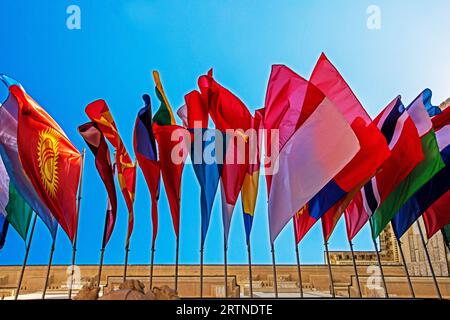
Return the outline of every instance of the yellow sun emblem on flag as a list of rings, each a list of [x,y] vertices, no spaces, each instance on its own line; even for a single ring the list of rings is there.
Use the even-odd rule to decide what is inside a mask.
[[[58,189],[59,182],[58,173],[59,142],[59,133],[53,129],[49,128],[40,132],[39,137],[37,149],[38,153],[38,163],[41,180],[44,187],[48,195],[54,198]]]

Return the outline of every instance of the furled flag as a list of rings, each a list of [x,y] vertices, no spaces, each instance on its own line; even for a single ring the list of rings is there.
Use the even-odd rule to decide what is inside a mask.
[[[441,156],[439,152],[439,147],[436,139],[435,132],[432,126],[432,122],[427,113],[426,106],[430,104],[431,92],[427,89],[416,98],[406,110],[413,121],[418,131],[421,141],[424,158],[410,173],[386,198],[371,217],[372,225],[372,236],[376,238],[405,203],[426,183],[437,173],[445,167]]]
[[[450,121],[448,121],[446,126],[436,129],[436,138],[441,156],[444,163],[445,167],[441,170],[431,179],[420,188],[401,208],[397,214],[393,217],[392,221],[393,229],[399,240],[402,236],[410,227],[427,209],[450,189]],[[434,118],[450,118],[446,115],[450,114],[450,108],[441,113]],[[440,120],[436,120],[436,122],[441,122]],[[450,212],[449,208],[446,212]]]
[[[30,180],[26,175],[19,157],[18,143],[17,136],[18,128],[19,100],[10,92],[6,101],[0,107],[0,153],[12,185],[14,188],[13,193],[20,197],[38,214],[49,230],[53,238],[56,236],[57,222],[55,218],[39,196],[33,186]],[[24,90],[22,86],[16,81],[4,75],[0,75],[0,81],[10,88],[15,85]],[[21,219],[16,219],[19,221],[27,221],[27,217],[24,210]],[[17,227],[22,230],[27,229],[30,223],[21,225],[21,228]],[[17,208],[19,212],[21,208],[25,208],[24,204],[20,204]],[[20,217],[20,213],[15,217]]]
[[[3,249],[4,245],[5,245],[8,228],[8,222],[5,216],[1,213],[0,214],[0,250]]]
[[[117,208],[117,198],[114,179],[114,170],[111,161],[109,148],[102,133],[94,122],[89,122],[78,127],[79,132],[95,157],[95,162],[96,168],[105,186],[108,196],[108,200],[105,223],[105,231],[102,244],[102,248],[105,248],[112,234],[116,220]]]
[[[139,112],[135,123],[133,145],[136,156],[150,192],[152,211],[152,224],[153,228],[152,237],[152,247],[154,246],[156,239],[158,228],[158,207],[160,176],[160,165],[157,158],[156,142],[152,127],[152,117],[151,100],[149,95],[145,94],[143,98],[145,105]]]
[[[16,189],[12,183],[11,183],[9,187],[9,199],[7,207],[6,206],[7,219],[9,223],[18,233],[25,242],[27,237],[27,236],[30,225],[33,212],[31,208],[23,199],[18,193]]]
[[[182,118],[191,135],[191,147],[190,154],[193,165],[194,172],[199,183],[201,192],[200,196],[201,216],[201,246],[203,247],[206,237],[209,225],[214,200],[217,190],[222,170],[221,151],[224,144],[220,142],[223,140],[221,133],[213,129],[208,129],[208,111],[207,107],[198,91],[193,91],[185,96],[186,109],[184,118],[181,110],[177,112]],[[206,155],[211,158],[209,160]]]
[[[278,170],[272,178],[268,207],[269,213],[270,238],[272,243],[287,223],[299,211],[334,177],[349,163],[358,152],[360,147],[357,138],[352,129],[334,105],[329,99],[324,98],[320,104],[293,135],[283,147],[277,160],[278,164]]]
[[[345,219],[347,235],[349,241],[352,241],[354,237],[355,237],[368,221],[370,217],[364,209],[363,202],[362,193],[358,192],[353,199],[349,205],[346,209],[344,215],[345,215]]]
[[[396,186],[400,184],[423,159],[422,147],[418,133],[413,121],[404,107],[401,101],[400,95],[391,101],[387,106],[377,117],[374,122],[387,140],[391,153],[389,157],[381,166],[375,177],[370,180],[358,193],[357,201],[363,201],[352,205],[351,209],[347,212],[347,218],[354,221],[347,221],[355,227],[363,227],[359,223],[362,213],[366,216],[363,220],[367,221],[366,217],[368,218],[388,196]],[[345,210],[346,204],[345,207],[337,208],[333,208],[322,217],[324,235],[325,239],[329,238],[341,214]],[[351,230],[349,236],[356,233],[360,230]],[[361,212],[356,211],[359,207]]]
[[[134,205],[136,182],[136,166],[131,159],[119,134],[115,123],[111,113],[105,101],[103,100],[97,100],[88,105],[85,110],[86,113],[91,120],[96,123],[98,128],[115,149],[115,159],[118,175],[119,184],[129,213],[127,237],[126,238],[126,247],[128,247],[134,224]]]
[[[17,85],[12,85],[10,91],[16,99],[19,105],[17,143],[21,162],[24,170],[38,194],[66,233],[71,241],[74,241],[77,229],[78,218],[77,205],[77,198],[81,169],[81,155],[68,138],[55,120]]]
[[[234,94],[219,84],[213,77],[211,69],[207,75],[201,76],[198,82],[201,94],[206,102],[209,113],[217,129],[226,136],[224,137],[225,148],[223,166],[221,176],[222,212],[224,231],[224,235],[227,242],[232,215],[246,175],[248,165],[246,160],[249,140],[245,133],[251,128],[252,122],[252,117],[249,111],[242,101]]]
[[[260,109],[255,112],[255,115],[252,120],[253,136],[249,137],[250,141],[248,145],[249,152],[248,153],[249,156],[247,166],[247,170],[241,192],[241,197],[245,230],[247,243],[249,243],[253,222],[259,185],[260,169],[260,139],[264,109]]]
[[[430,238],[434,235],[440,230],[450,223],[450,191],[448,191],[442,196],[427,209],[423,216],[425,227],[427,233],[427,237]]]
[[[359,189],[374,176],[377,171],[390,154],[388,146],[384,137],[361,104],[349,86],[335,67],[327,58],[323,53],[319,59],[312,73],[310,82],[316,86],[327,98],[331,100],[344,117],[355,133],[357,137],[361,147],[357,155],[346,165],[344,169],[335,176],[308,204],[308,209],[311,215],[320,217],[331,209],[332,221],[338,221],[334,215],[339,215],[346,207]]]
[[[155,88],[156,94],[160,102],[160,106],[153,119],[153,132],[156,138],[160,165],[161,173],[165,188],[170,207],[175,234],[178,238],[179,234],[180,216],[181,186],[181,182],[184,165],[188,152],[186,149],[186,138],[189,134],[185,128],[176,125],[172,109],[168,101],[163,89],[158,72],[154,70],[153,75],[156,86]]]

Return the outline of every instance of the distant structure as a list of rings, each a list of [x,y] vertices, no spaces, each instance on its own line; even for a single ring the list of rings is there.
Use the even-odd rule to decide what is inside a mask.
[[[409,272],[411,276],[431,276],[431,272],[423,248],[422,242],[418,228],[415,223],[401,239],[402,247]],[[427,247],[432,263],[434,271],[437,276],[449,277],[449,263],[450,255],[448,254],[442,234],[438,233],[432,238],[428,240]],[[380,253],[383,265],[401,265],[401,258],[398,245],[393,231],[390,225],[380,235]],[[372,265],[377,263],[377,258],[374,251],[355,251],[355,257],[358,265]],[[352,265],[352,260],[351,253],[346,251],[330,252],[330,258],[331,264],[342,265]],[[420,219],[422,230],[424,230],[423,221]]]

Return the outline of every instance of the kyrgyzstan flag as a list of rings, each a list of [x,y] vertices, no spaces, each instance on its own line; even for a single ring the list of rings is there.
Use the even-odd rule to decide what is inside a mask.
[[[77,228],[77,211],[76,202],[81,170],[81,155],[68,138],[60,127],[43,108],[42,108],[18,86],[11,86],[10,90],[17,100],[19,105],[18,138],[18,149],[23,168],[33,185],[37,193],[59,223],[73,243]]]

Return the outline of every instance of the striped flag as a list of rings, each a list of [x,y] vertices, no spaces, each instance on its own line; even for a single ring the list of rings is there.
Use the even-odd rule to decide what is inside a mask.
[[[428,115],[426,106],[430,104],[431,95],[431,91],[427,89],[416,98],[406,110],[413,121],[418,131],[421,142],[424,160],[420,162],[400,184],[392,191],[375,211],[371,217],[372,225],[372,236],[376,238],[407,201],[425,184],[437,173],[446,166],[445,165],[439,152],[439,149],[434,130],[432,126],[432,122]]]
[[[399,239],[409,228],[427,209],[450,189],[450,121],[448,121],[446,125],[436,130],[436,138],[441,156],[444,163],[445,167],[426,183],[408,200],[394,217],[392,221],[394,232]],[[447,110],[436,116],[436,122],[441,122],[440,118],[445,118],[449,119],[450,109]],[[450,212],[447,208],[446,212]]]
[[[346,218],[348,235],[351,240],[357,234],[364,224],[373,213],[388,196],[411,172],[424,158],[420,138],[417,130],[412,119],[409,115],[401,101],[401,97],[399,96],[387,105],[387,106],[377,117],[374,121],[388,142],[391,153],[390,157],[384,162],[376,176],[369,181],[358,193],[351,205],[346,212]]]
[[[270,238],[272,243],[290,219],[301,209],[334,177],[349,163],[358,152],[360,147],[356,136],[351,128],[331,101],[325,98],[312,114],[294,134],[284,146],[277,160],[279,171],[273,175],[268,207],[269,211]]]

